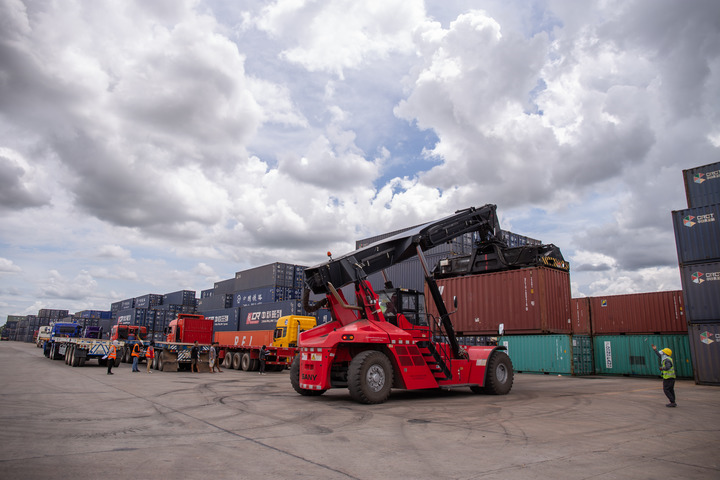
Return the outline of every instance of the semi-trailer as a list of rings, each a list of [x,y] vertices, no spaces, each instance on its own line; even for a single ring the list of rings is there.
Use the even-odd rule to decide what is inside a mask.
[[[66,364],[73,367],[84,366],[89,360],[98,360],[99,365],[107,365],[104,357],[108,354],[112,340],[102,339],[102,328],[94,326],[83,327],[74,323],[56,323],[51,326],[50,338],[45,341],[44,348],[45,355],[52,360],[63,359]],[[114,365],[118,365],[120,360],[116,359]]]
[[[165,371],[176,371],[189,368],[191,364],[191,351],[195,343],[198,342],[198,371],[209,372],[208,358],[213,331],[213,321],[201,315],[180,313],[175,320],[172,320],[166,330],[166,340],[154,343],[155,356],[153,366],[156,370]]]
[[[289,367],[298,352],[297,343],[299,334],[316,327],[317,323],[316,317],[296,315],[291,315],[278,318],[274,330],[244,331],[215,332],[214,340],[218,343],[219,357],[223,362],[223,367],[246,371],[257,371],[260,364],[259,360],[261,347],[266,345],[266,371],[281,371]]]

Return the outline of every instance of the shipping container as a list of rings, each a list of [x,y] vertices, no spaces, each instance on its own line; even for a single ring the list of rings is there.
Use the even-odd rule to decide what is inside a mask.
[[[236,272],[235,277],[234,290],[229,293],[245,290],[268,286],[295,287],[295,265],[285,263],[277,262],[245,270],[244,271]]]
[[[159,305],[163,303],[163,295],[155,294],[147,294],[142,296],[135,298],[135,308],[143,308],[147,309]]]
[[[693,378],[693,369],[688,334],[680,335],[601,335],[593,337],[593,345],[595,361],[595,370],[596,374],[612,375],[660,377],[660,360],[650,346],[654,344],[660,350],[667,347],[671,349],[673,353],[672,357],[675,364],[677,378]]]
[[[659,334],[687,332],[687,316],[682,291],[670,291],[593,297],[589,297],[592,328],[593,334],[600,335],[655,333]]]
[[[287,301],[279,302],[243,307],[240,307],[238,319],[239,319],[239,326],[238,330],[244,331],[261,330],[274,330],[277,320],[281,317],[289,315],[303,315],[302,311],[301,302],[297,300],[291,300]]]
[[[166,304],[181,305],[186,306],[195,307],[196,299],[196,291],[192,290],[182,290],[178,291],[165,294],[163,296],[162,304]]]
[[[708,205],[720,203],[720,162],[715,163],[686,170],[683,170],[684,181],[688,206],[690,208],[700,207]]]
[[[720,317],[720,261],[706,264],[680,265],[681,280],[687,313],[688,323],[716,323]]]
[[[212,296],[213,296],[214,291],[214,287],[213,289],[202,290],[200,293],[200,298],[208,298]]]
[[[216,294],[211,297],[199,299],[197,303],[197,311],[201,313],[208,311],[222,309],[231,308],[233,305],[233,295],[229,294]]]
[[[453,312],[450,318],[458,335],[489,335],[498,334],[501,324],[505,334],[570,333],[572,329],[570,307],[570,284],[568,272],[542,267],[535,267],[509,271],[442,279],[437,282],[448,310]],[[427,313],[437,319],[438,313],[434,303],[429,300],[429,292],[425,291]],[[457,308],[454,307],[454,299],[457,299]]]
[[[688,329],[688,333],[694,371],[694,376],[696,384],[709,385],[720,385],[720,319],[714,323],[701,325],[695,324],[690,325]]]
[[[590,307],[589,298],[584,297],[582,298],[575,298],[571,299],[571,305],[570,309],[572,328],[572,333],[578,335],[589,335],[592,333],[591,324]]]
[[[240,331],[222,331],[214,333],[214,340],[216,341],[221,345],[250,346],[267,345],[271,345],[273,341],[274,327],[270,330]]]
[[[70,314],[68,310],[48,309],[40,309],[37,316],[40,317],[59,319],[60,318],[66,317]]]
[[[227,331],[237,331],[239,328],[238,322],[239,308],[227,308],[225,309],[212,310],[203,313],[205,318],[213,320],[214,332]]]
[[[522,373],[537,373],[571,375],[580,376],[594,374],[593,362],[592,339],[587,335],[565,335],[545,334],[543,335],[523,335],[501,336],[498,340],[498,345],[506,347],[515,372]]]
[[[673,221],[678,259],[681,265],[710,262],[720,260],[720,204],[699,207],[672,212]]]
[[[149,309],[130,308],[118,312],[118,319],[117,324],[124,325],[129,325],[148,326],[147,319],[149,318],[154,319],[154,316],[148,315]]]
[[[237,307],[270,303],[287,300],[293,300],[301,299],[302,293],[302,289],[298,289],[291,287],[268,286],[236,292],[233,296],[232,306]]]

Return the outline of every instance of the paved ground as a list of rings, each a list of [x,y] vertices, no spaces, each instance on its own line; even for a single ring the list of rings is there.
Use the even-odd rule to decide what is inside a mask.
[[[678,380],[678,409],[666,408],[660,379],[517,375],[512,392],[505,397],[475,395],[466,390],[450,392],[394,392],[387,403],[370,406],[353,403],[345,390],[333,390],[320,397],[308,398],[297,395],[291,388],[287,372],[264,375],[225,369],[222,374],[161,373],[133,375],[129,364],[121,364],[110,377],[96,364],[76,369],[48,359],[31,343],[1,342],[0,351],[0,478],[16,479],[53,478],[157,478],[390,479],[515,479],[542,478],[565,479],[720,479],[720,389]]]

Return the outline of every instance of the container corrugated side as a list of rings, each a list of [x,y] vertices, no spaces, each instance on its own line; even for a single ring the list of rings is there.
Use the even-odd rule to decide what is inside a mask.
[[[455,311],[450,317],[456,331],[462,335],[491,335],[498,334],[500,324],[503,324],[505,334],[570,333],[572,328],[570,310],[570,290],[569,273],[542,267],[535,267],[509,271],[459,277],[438,280],[438,285],[441,289],[443,299],[449,311]],[[437,310],[426,288],[425,295],[428,314],[438,318]],[[453,301],[456,296],[458,305],[456,310]]]
[[[720,204],[710,205],[672,212],[674,230],[679,263],[683,265],[720,260]]]
[[[691,169],[683,170],[683,174],[688,206],[690,208],[720,203],[720,162],[697,167]]]
[[[213,320],[214,330],[215,332],[224,331],[237,331],[239,327],[238,322],[239,308],[228,308],[224,309],[220,309],[207,311],[203,313],[206,319],[210,319]]]
[[[672,349],[677,378],[693,378],[693,369],[689,342],[687,333],[682,335],[600,335],[593,337],[593,344],[595,363],[594,367],[597,374],[612,375],[660,377],[659,367],[660,363],[657,356],[650,346],[654,344],[659,350],[667,347]]]
[[[592,342],[590,336],[579,336],[547,334],[543,335],[517,335],[503,336],[498,339],[498,345],[505,346],[512,362],[514,370],[519,373],[539,373],[573,375],[591,375],[593,370]]]
[[[572,333],[578,335],[588,335],[592,334],[591,325],[590,308],[589,299],[590,298],[585,297],[581,298],[575,298],[571,299],[571,304],[570,308],[572,328]]]
[[[696,384],[709,385],[720,385],[720,320],[712,324],[691,324],[688,329],[688,334],[694,369],[694,376]]]
[[[594,297],[589,297],[591,320],[593,334],[610,335],[628,333],[655,333],[659,334],[674,333],[685,333],[687,329],[687,321],[686,310],[682,291],[670,291]]]
[[[686,265],[680,266],[681,281],[683,289],[684,299],[687,309],[688,323],[716,323],[720,317],[720,262]]]
[[[301,301],[297,300],[290,300],[288,301],[277,302],[258,305],[240,307],[238,320],[239,324],[238,330],[246,331],[263,330],[274,330],[278,319],[283,316],[292,315],[302,315],[302,310]]]

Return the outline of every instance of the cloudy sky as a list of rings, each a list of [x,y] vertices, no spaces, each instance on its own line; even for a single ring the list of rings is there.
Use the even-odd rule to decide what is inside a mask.
[[[497,204],[503,228],[559,246],[572,266],[573,297],[680,289],[671,211],[686,208],[681,170],[718,161],[720,150],[720,2],[713,0],[676,1],[376,0],[310,0],[244,1],[222,0],[92,1],[0,0],[0,323],[10,314],[36,314],[39,308],[108,309],[111,302],[148,293],[166,293],[182,289],[203,290],[241,270],[277,261],[309,265],[323,261],[328,250],[341,254],[353,250],[355,240],[431,220],[469,206]]]

